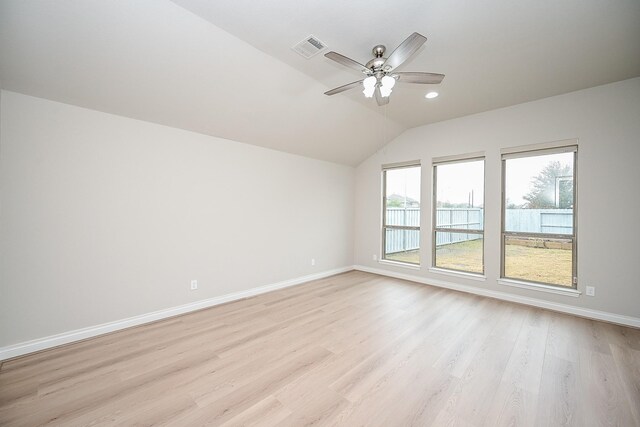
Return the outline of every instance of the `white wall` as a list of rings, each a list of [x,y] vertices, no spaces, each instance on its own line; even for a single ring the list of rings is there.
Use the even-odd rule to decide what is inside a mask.
[[[355,172],[352,168],[4,91],[0,95],[0,347],[91,326],[353,264],[354,242],[356,263],[363,266],[567,304],[640,318],[640,280],[636,269],[640,254],[639,199],[640,166],[640,79],[637,78],[556,97],[412,129],[360,165]],[[596,296],[575,298],[499,286],[500,148],[566,139],[579,138],[578,272],[581,291],[587,284],[596,286]],[[372,262],[371,255],[380,252],[380,164],[419,159],[427,166],[423,175],[423,232],[422,259],[430,260],[431,157],[486,151],[486,282],[480,282],[428,272],[428,261],[419,272]],[[610,207],[624,207],[614,222],[607,213]],[[199,279],[200,290],[189,292],[189,280]]]
[[[423,278],[439,280],[629,316],[640,317],[640,277],[638,270],[640,253],[640,77],[616,83],[412,129],[404,133],[359,166],[356,172],[356,263],[366,267],[410,274]],[[596,286],[596,296],[575,298],[497,285],[500,265],[500,148],[562,140],[572,138],[579,139],[578,168],[578,266],[579,291],[587,285]],[[431,260],[430,213],[432,194],[431,161],[433,157],[478,152],[486,152],[485,249],[486,282],[481,282],[429,272],[428,268]],[[424,165],[422,181],[422,267],[419,272],[372,261],[372,254],[380,254],[381,192],[381,164],[420,159]],[[621,208],[615,218],[609,214],[614,208]]]
[[[354,168],[338,165],[14,93],[5,91],[1,93],[0,152],[0,347],[166,308],[353,264],[353,218]],[[190,279],[199,280],[199,291],[189,291]]]

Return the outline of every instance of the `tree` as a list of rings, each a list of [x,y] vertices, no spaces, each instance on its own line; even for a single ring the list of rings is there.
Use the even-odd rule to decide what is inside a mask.
[[[458,203],[454,203],[447,201],[441,202],[443,201],[438,201],[437,203],[437,207],[440,208],[469,208],[471,207],[468,202]]]
[[[522,198],[527,201],[524,207],[530,209],[560,208],[565,209],[573,207],[573,178],[572,167],[569,165],[563,165],[558,161],[552,161],[545,166],[539,175],[532,179],[532,185],[533,187],[529,193]]]
[[[394,193],[386,198],[386,207],[410,208],[419,207],[420,203],[416,200],[410,197],[406,196],[399,195]]]
[[[506,208],[509,209],[519,209],[523,207],[514,203],[507,197],[506,202]]]
[[[401,200],[397,199],[387,199],[387,207],[395,207],[399,208],[403,207],[403,204]]]

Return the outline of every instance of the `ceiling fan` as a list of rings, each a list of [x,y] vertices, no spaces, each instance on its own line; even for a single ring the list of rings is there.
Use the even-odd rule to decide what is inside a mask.
[[[394,70],[401,65],[414,54],[428,39],[415,31],[395,49],[388,58],[383,57],[387,48],[383,45],[377,45],[372,50],[374,57],[364,65],[352,59],[333,51],[326,53],[326,57],[347,67],[359,71],[368,77],[327,91],[325,95],[333,95],[360,86],[364,87],[363,92],[368,99],[375,95],[378,106],[388,104],[390,95],[396,82],[426,84],[439,84],[445,76],[441,74],[422,72],[395,72]]]

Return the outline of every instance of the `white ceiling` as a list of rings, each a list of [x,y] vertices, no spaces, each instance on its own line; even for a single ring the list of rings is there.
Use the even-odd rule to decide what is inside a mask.
[[[107,112],[320,159],[351,165],[357,164],[404,129],[392,120],[382,120],[378,113],[346,98],[331,99],[323,95],[324,86],[303,73],[262,52],[168,0],[0,0],[0,80],[2,88]]]
[[[387,112],[388,116],[408,127],[416,126],[542,98],[633,77],[640,75],[640,1],[636,0],[486,0],[480,1],[424,0],[364,1],[327,0],[308,2],[293,0],[263,2],[251,0],[173,0],[178,4],[319,81],[328,89],[360,79],[359,74],[318,55],[308,61],[292,51],[290,47],[312,33],[332,49],[365,64],[371,57],[371,50],[375,44],[386,44],[389,53],[415,30],[428,37],[428,41],[414,57],[399,69],[403,71],[426,71],[446,74],[445,80],[438,86],[396,85]],[[344,95],[378,112],[382,108],[355,89]],[[426,101],[423,96],[434,87],[442,95],[434,101]]]
[[[3,88],[122,115],[354,166],[407,128],[599,85],[640,75],[640,0],[505,0],[465,1],[437,0],[352,1],[328,0],[309,2],[283,0],[264,2],[244,0],[56,0],[0,0],[0,81]],[[429,37],[427,43],[401,70],[446,73],[436,100],[424,100],[428,86],[397,84],[388,107],[378,107],[373,99],[366,99],[357,89],[330,98],[322,94],[325,90],[359,79],[359,75],[319,55],[307,61],[289,48],[309,34],[314,34],[332,49],[365,63],[374,44],[384,43],[390,51],[415,30]]]

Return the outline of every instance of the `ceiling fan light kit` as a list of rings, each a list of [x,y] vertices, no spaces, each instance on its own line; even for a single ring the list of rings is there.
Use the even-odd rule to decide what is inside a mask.
[[[387,104],[393,88],[397,82],[406,83],[429,84],[439,84],[445,76],[441,74],[421,72],[395,72],[394,70],[401,65],[414,54],[427,41],[426,37],[416,32],[411,35],[394,50],[389,57],[384,57],[387,48],[382,45],[375,46],[372,50],[374,57],[364,65],[352,59],[333,51],[325,54],[326,57],[342,65],[360,72],[366,75],[364,79],[343,85],[326,92],[325,95],[334,95],[361,85],[363,89],[363,94],[368,98],[375,97],[379,106]]]
[[[369,76],[362,81],[362,83],[364,87],[363,94],[368,98],[372,98],[374,93],[377,82],[376,78],[373,76]]]
[[[377,85],[380,85],[380,92],[382,97],[389,97],[396,82],[396,81],[393,77],[387,76],[383,76],[379,82],[375,76],[370,76],[361,81],[364,87],[363,94],[368,98],[372,98],[374,94]]]
[[[396,82],[395,78],[391,77],[392,76],[385,75],[380,79],[381,85],[380,89],[383,97],[388,97],[391,93],[394,86]]]

